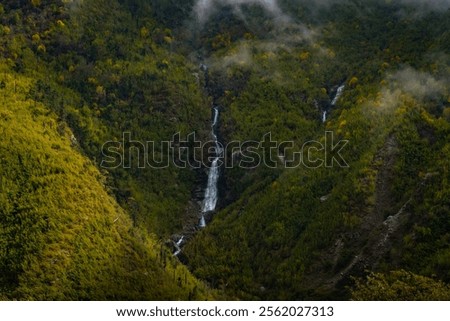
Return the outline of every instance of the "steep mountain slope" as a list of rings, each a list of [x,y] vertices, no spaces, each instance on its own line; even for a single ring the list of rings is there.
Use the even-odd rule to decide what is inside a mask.
[[[1,172],[0,209],[0,290],[2,299],[77,300],[154,300],[207,299],[213,296],[202,283],[198,281],[173,257],[161,236],[180,229],[182,215],[190,197],[190,185],[195,175],[189,170],[168,169],[164,171],[136,170],[99,171],[103,144],[108,141],[121,140],[123,131],[129,131],[134,139],[170,139],[176,127],[179,131],[194,129],[209,117],[208,108],[203,116],[204,102],[193,76],[184,61],[146,38],[150,32],[143,27],[139,29],[125,8],[116,3],[100,1],[78,2],[44,1],[7,1],[0,4],[1,62],[1,131],[4,138],[0,145]],[[182,100],[184,109],[174,109]],[[186,122],[195,114],[197,118],[190,123]],[[125,59],[125,52],[133,57]],[[135,32],[131,38],[124,37]]]
[[[174,40],[170,30],[159,25],[150,17],[133,16],[131,4],[112,1],[95,0],[91,1],[46,1],[34,6],[30,3],[17,6],[15,1],[6,2],[2,18],[5,32],[2,38],[5,58],[9,58],[14,69],[19,72],[30,73],[38,80],[34,85],[33,98],[44,103],[56,113],[60,119],[71,127],[84,152],[99,165],[105,158],[102,148],[105,143],[112,142],[123,145],[122,150],[115,150],[123,154],[122,161],[129,160],[129,169],[125,169],[116,162],[107,166],[111,174],[109,185],[113,185],[119,202],[132,215],[134,222],[167,237],[183,227],[183,217],[198,175],[190,168],[182,168],[169,162],[169,168],[154,170],[149,166],[137,167],[153,156],[155,161],[178,157],[172,153],[166,156],[161,146],[160,141],[171,141],[178,131],[182,138],[195,131],[198,137],[207,136],[210,113],[208,103],[203,95],[197,69],[181,56],[172,51]],[[155,150],[147,157],[146,152],[136,150],[136,141],[145,143],[153,140]],[[139,12],[145,14],[144,6]]]
[[[0,110],[0,130],[5,138],[0,141],[0,299],[217,299],[216,290],[209,290],[205,283],[229,298],[287,300],[310,299],[450,299],[449,274],[450,188],[449,184],[450,134],[450,12],[446,3],[398,0],[263,1],[69,0],[3,1],[0,5],[0,95],[4,102]],[[201,142],[210,139],[212,105],[221,113],[214,128],[221,143],[246,142],[242,151],[226,150],[227,157],[243,165],[220,169],[218,210],[207,215],[212,219],[204,229],[197,226],[207,170],[183,165],[192,155],[176,150],[166,153],[161,142],[170,142],[177,132],[182,138],[193,132]],[[176,235],[189,231],[179,259],[169,252]],[[265,150],[251,147],[269,137],[279,145]],[[146,163],[153,155],[155,162],[168,160],[169,166],[159,170]],[[143,150],[141,145],[153,141],[155,149]],[[265,164],[249,159],[249,150]]]
[[[2,64],[2,84],[1,95],[4,102],[0,110],[1,133],[3,138],[0,144],[1,168],[0,267],[1,271],[0,286],[4,298],[49,300],[86,299],[95,300],[112,299],[175,299],[204,298],[207,294],[204,287],[192,278],[187,270],[171,259],[171,255],[152,237],[132,226],[130,218],[107,191],[104,177],[87,158],[81,155],[71,131],[64,123],[58,122],[54,114],[43,105],[26,97],[34,80],[12,72]]]
[[[448,193],[449,89],[448,30],[449,12],[426,11],[419,15],[414,7],[404,7],[397,2],[383,3],[372,1],[336,1],[310,17],[304,13],[312,8],[298,6],[299,18],[271,27],[270,32],[263,35],[251,32],[250,18],[244,22],[250,34],[222,44],[211,56],[216,70],[217,96],[224,108],[222,130],[227,142],[237,139],[261,141],[268,132],[276,142],[292,141],[295,147],[288,151],[278,148],[272,156],[279,163],[275,170],[262,165],[253,170],[237,168],[224,171],[230,205],[218,213],[211,225],[186,246],[185,253],[190,266],[196,275],[243,298],[252,299],[332,299],[349,297],[347,286],[352,286],[352,277],[365,275],[366,270],[387,271],[404,269],[448,282],[447,264],[449,221]],[[305,163],[292,169],[284,169],[283,163],[312,139],[327,147],[325,131],[333,132],[335,145],[342,139],[348,143],[341,153],[348,167],[336,162],[330,166]],[[218,30],[212,39],[223,39],[234,30],[226,24],[229,20],[216,15],[208,23],[221,26],[208,30]],[[342,84],[346,86],[342,96],[333,104],[336,88]],[[314,159],[327,157],[319,150],[312,154]],[[323,110],[328,110],[329,117],[321,124]]]

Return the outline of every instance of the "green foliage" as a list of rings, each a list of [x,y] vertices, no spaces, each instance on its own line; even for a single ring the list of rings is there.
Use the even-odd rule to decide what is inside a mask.
[[[197,299],[209,297],[205,287],[194,279],[185,268],[179,265],[154,238],[132,225],[129,217],[105,189],[105,178],[88,159],[71,146],[71,131],[62,123],[43,105],[24,97],[32,85],[33,80],[11,72],[2,64],[2,80],[6,86],[0,91],[5,102],[0,111],[1,134],[5,137],[0,143],[1,164],[0,217],[0,287],[2,296],[9,299],[58,300],[88,300]]]
[[[290,300],[324,298],[348,298],[348,292],[334,282],[346,280],[346,273],[363,273],[355,262],[362,255],[362,261],[385,272],[399,267],[448,282],[448,203],[437,197],[437,191],[448,191],[448,160],[446,143],[449,137],[449,125],[440,118],[446,116],[438,106],[447,105],[448,81],[440,93],[432,97],[421,97],[395,80],[395,72],[405,63],[429,72],[428,76],[439,78],[448,71],[448,61],[440,67],[430,61],[429,47],[439,48],[447,33],[439,25],[447,23],[448,13],[424,15],[415,22],[397,16],[398,6],[371,1],[366,7],[353,1],[336,5],[320,13],[321,38],[315,41],[273,45],[276,38],[289,39],[290,31],[272,29],[272,34],[243,40],[220,20],[211,19],[210,39],[217,39],[218,29],[223,36],[230,32],[232,42],[213,50],[212,82],[217,90],[211,93],[224,106],[222,131],[226,141],[251,139],[259,141],[269,131],[277,141],[293,141],[298,148],[311,139],[323,142],[324,130],[332,131],[336,138],[350,141],[342,154],[350,168],[288,169],[234,169],[225,171],[225,177],[232,204],[217,214],[210,226],[187,245],[185,251],[194,274],[218,287],[225,286],[229,294],[248,299]],[[407,236],[405,240],[396,235],[389,238],[389,243],[381,249],[373,249],[384,236],[383,227],[388,216],[396,214],[410,198],[408,213],[398,234]],[[345,80],[346,87],[343,96],[331,110],[325,126],[320,124],[321,114],[315,103],[323,108],[329,105],[336,87]],[[424,25],[431,25],[426,34],[422,32]],[[299,14],[307,20],[306,14],[299,9]]]
[[[355,288],[352,291],[352,299],[360,301],[435,301],[439,300],[448,301],[450,298],[450,287],[442,282],[408,272],[403,271],[393,271],[387,274],[372,273],[365,279],[356,280]]]
[[[106,141],[121,141],[124,132],[130,132],[133,140],[145,142],[153,140],[158,147],[161,141],[169,141],[177,131],[183,136],[196,132],[199,138],[207,137],[210,113],[208,101],[203,97],[200,81],[194,74],[196,70],[181,56],[171,51],[171,30],[157,25],[151,18],[136,18],[133,14],[132,6],[137,6],[142,17],[148,8],[144,2],[128,3],[98,0],[75,3],[66,8],[58,1],[39,7],[40,13],[50,17],[46,20],[26,6],[7,12],[5,21],[15,13],[37,23],[29,24],[18,22],[15,34],[10,38],[5,38],[6,56],[12,56],[11,64],[15,70],[30,73],[37,81],[30,90],[29,97],[47,105],[72,129],[77,140],[84,152],[99,165],[103,157],[101,149]],[[174,166],[163,170],[139,169],[132,165],[132,169],[119,169],[110,171],[109,185],[113,185],[119,203],[132,214],[134,223],[141,224],[150,231],[166,237],[182,228],[182,218],[192,190],[196,175],[191,169],[181,169]],[[138,161],[142,162],[145,155],[141,153]]]
[[[448,74],[449,12],[416,12],[396,1],[340,1],[318,10],[311,1],[279,1],[282,8],[290,10],[291,18],[280,23],[256,4],[242,5],[239,12],[224,4],[203,26],[183,18],[192,17],[192,1],[151,0],[96,0],[79,2],[7,0],[0,5],[0,95],[5,103],[0,111],[0,128],[4,138],[0,143],[1,186],[0,195],[0,299],[203,299],[214,296],[169,253],[163,241],[183,228],[183,219],[199,181],[197,171],[172,166],[163,170],[141,169],[136,166],[99,171],[104,142],[121,140],[124,132],[130,132],[135,141],[169,141],[176,132],[186,135],[195,131],[198,138],[207,139],[210,129],[210,100],[221,106],[220,132],[222,141],[261,140],[269,131],[275,141],[292,141],[296,147],[290,151],[273,151],[279,168],[225,169],[223,175],[222,211],[182,249],[189,266],[195,275],[234,298],[276,300],[350,298],[343,285],[353,273],[360,275],[362,262],[383,274],[370,275],[367,281],[358,280],[352,296],[356,299],[434,299],[449,298],[446,284],[426,278],[432,276],[449,283],[450,197],[449,177],[450,141]],[[289,158],[309,140],[324,143],[324,130],[333,132],[335,138],[350,141],[341,154],[350,167],[283,169],[281,157]],[[210,75],[205,80],[190,57],[198,57],[209,65]],[[422,74],[414,85],[398,76],[404,69]],[[347,85],[336,105],[330,106],[338,85]],[[399,226],[391,236],[385,229],[398,216]],[[321,123],[322,112],[328,108],[328,122]],[[143,162],[144,155],[132,155],[135,162]]]

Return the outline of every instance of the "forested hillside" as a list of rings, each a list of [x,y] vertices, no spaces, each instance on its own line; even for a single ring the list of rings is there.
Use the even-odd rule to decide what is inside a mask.
[[[0,7],[0,129],[3,134],[0,143],[0,299],[137,300],[190,300],[199,299],[290,300],[333,299],[378,300],[450,300],[450,236],[450,5],[449,1],[376,0],[182,1],[159,0],[3,0]],[[203,143],[213,134],[224,146],[231,142],[259,142],[269,136],[280,144],[268,154],[259,149],[254,152],[274,163],[219,169],[217,209],[202,214],[203,197],[210,185],[211,169],[183,166],[181,158],[163,170],[144,165],[149,156],[139,150],[140,143],[154,141],[156,159],[169,158],[160,142],[194,133]],[[344,142],[340,151],[342,162],[318,148],[308,156],[302,148],[306,142],[327,146]],[[106,143],[115,141],[123,162],[107,163]],[[226,156],[240,161],[246,156],[226,149]],[[211,106],[221,113],[211,120]],[[293,166],[299,154],[305,162]]]
[[[84,5],[57,1],[8,1],[0,6],[2,54],[0,83],[2,101],[0,122],[3,139],[1,143],[0,290],[3,299],[113,300],[204,299],[213,297],[206,286],[192,277],[188,270],[175,259],[165,244],[168,228],[175,229],[181,225],[181,215],[191,195],[186,190],[193,174],[170,169],[156,173],[150,170],[138,172],[120,170],[108,172],[100,168],[101,146],[108,140],[120,139],[124,130],[132,133],[134,139],[161,139],[173,134],[173,130],[201,129],[208,116],[202,95],[190,71],[191,66],[179,56],[170,53],[164,44],[171,39],[161,30],[161,44],[155,44],[145,26],[153,28],[151,18],[137,27],[127,7],[108,1],[87,1]]]

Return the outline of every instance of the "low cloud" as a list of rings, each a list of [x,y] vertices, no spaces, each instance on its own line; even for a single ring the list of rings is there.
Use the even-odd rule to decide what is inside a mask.
[[[397,88],[415,98],[421,100],[427,98],[435,98],[445,93],[449,85],[448,79],[438,79],[427,73],[418,71],[410,67],[404,69],[393,74],[388,77],[388,81],[392,88]]]
[[[220,7],[226,5],[230,6],[234,9],[237,14],[241,15],[241,7],[244,5],[259,5],[265,9],[272,17],[277,19],[284,20],[288,19],[287,17],[278,6],[277,0],[214,0],[197,0],[194,7],[194,11],[198,22],[203,23],[207,21]]]
[[[285,30],[280,30],[274,31],[274,36],[267,40],[259,40],[249,41],[243,40],[234,48],[228,51],[227,55],[223,57],[211,58],[209,62],[213,68],[227,68],[233,66],[244,66],[253,68],[256,70],[261,70],[263,68],[254,63],[254,54],[265,54],[267,59],[276,59],[277,56],[280,50],[287,51],[291,51],[301,43],[310,45],[310,44],[314,43],[319,33],[317,30],[311,29],[299,24],[292,24]],[[321,47],[317,46],[320,52]]]
[[[242,43],[237,49],[236,51],[228,55],[221,59],[220,63],[221,67],[225,67],[226,68],[232,65],[251,65],[252,63],[252,55],[249,47],[246,43]]]
[[[405,100],[412,99],[419,102],[430,101],[434,101],[438,102],[443,99],[445,99],[445,95],[449,92],[450,86],[450,78],[437,77],[425,72],[418,71],[410,67],[405,68],[387,76],[385,80],[385,84],[381,90],[376,100],[371,102],[367,106],[370,110],[385,113],[392,113],[400,107]]]

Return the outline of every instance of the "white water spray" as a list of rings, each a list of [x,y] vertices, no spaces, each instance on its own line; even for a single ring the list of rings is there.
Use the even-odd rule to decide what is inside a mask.
[[[331,103],[332,106],[335,106],[342,95],[345,88],[345,85],[341,85],[337,90],[336,94],[332,102]]]
[[[338,101],[342,95],[345,88],[345,84],[344,84],[340,86],[339,86],[336,92],[336,94],[331,103],[331,107],[337,106],[336,105]],[[324,124],[327,120],[328,112],[329,111],[325,110],[322,115],[322,121]]]
[[[219,109],[216,105],[213,108],[213,116],[211,136],[213,137],[215,145],[215,157],[212,162],[209,170],[208,177],[207,185],[205,191],[205,195],[202,208],[202,216],[200,222],[200,227],[205,227],[206,225],[205,218],[204,214],[208,212],[214,211],[216,207],[218,199],[218,183],[220,175],[219,165],[220,157],[222,150],[219,144],[216,132],[216,128],[218,123],[219,115]]]

